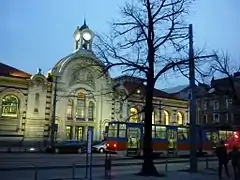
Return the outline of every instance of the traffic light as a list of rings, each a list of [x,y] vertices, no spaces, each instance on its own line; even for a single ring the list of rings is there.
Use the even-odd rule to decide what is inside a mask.
[[[52,73],[48,73],[47,80],[47,81],[52,82],[53,82],[53,74]]]

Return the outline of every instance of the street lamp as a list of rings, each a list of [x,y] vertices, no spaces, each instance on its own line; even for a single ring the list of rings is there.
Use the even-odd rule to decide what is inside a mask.
[[[57,129],[57,126],[55,122],[56,122],[56,106],[57,98],[56,100],[57,96],[57,88],[58,76],[51,73],[48,73],[48,77],[47,80],[53,83],[54,87],[53,95],[52,114],[51,128],[50,137],[51,135],[50,139],[51,147],[54,147],[55,139],[55,133]]]

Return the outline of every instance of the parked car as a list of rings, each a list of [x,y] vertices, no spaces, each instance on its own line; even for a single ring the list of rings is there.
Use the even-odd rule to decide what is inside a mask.
[[[102,142],[102,143],[92,146],[93,151],[100,152],[100,153],[104,153],[106,151],[107,147],[107,143],[106,142]]]
[[[83,153],[85,151],[86,147],[86,146],[85,142],[83,142],[76,140],[68,140],[63,142],[57,143],[53,146],[55,147],[48,146],[46,149],[46,152],[63,153]]]

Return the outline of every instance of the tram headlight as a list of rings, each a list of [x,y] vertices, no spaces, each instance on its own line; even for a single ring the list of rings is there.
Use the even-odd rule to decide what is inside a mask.
[[[114,144],[114,148],[116,148],[116,146],[118,145]]]
[[[109,144],[107,144],[107,147],[109,147]]]

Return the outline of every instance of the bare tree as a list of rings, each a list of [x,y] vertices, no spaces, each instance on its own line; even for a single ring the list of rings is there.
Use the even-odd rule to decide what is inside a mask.
[[[209,75],[213,77],[217,74],[223,76],[223,83],[217,87],[216,91],[217,91],[222,94],[227,95],[232,99],[232,103],[235,116],[235,120],[240,119],[240,113],[238,113],[240,108],[240,94],[238,91],[240,84],[239,78],[236,78],[233,74],[237,72],[240,73],[240,64],[235,64],[238,62],[233,62],[230,57],[229,53],[225,52],[222,52],[221,55],[216,56],[212,61],[210,64],[208,71]]]
[[[179,54],[186,46],[185,41],[188,37],[188,32],[182,28],[183,24],[183,17],[187,10],[191,0],[134,0],[131,2],[127,2],[122,9],[122,17],[120,21],[113,23],[113,33],[105,37],[99,37],[99,41],[97,47],[98,55],[105,61],[106,71],[112,68],[117,67],[121,69],[121,72],[133,75],[137,75],[145,79],[146,83],[145,87],[146,89],[144,112],[145,116],[144,127],[145,125],[144,146],[144,162],[142,167],[141,174],[146,175],[159,175],[153,163],[152,148],[152,119],[154,87],[159,77],[168,71],[179,65],[188,64],[188,59],[179,58]]]

